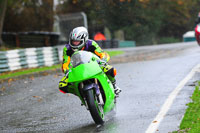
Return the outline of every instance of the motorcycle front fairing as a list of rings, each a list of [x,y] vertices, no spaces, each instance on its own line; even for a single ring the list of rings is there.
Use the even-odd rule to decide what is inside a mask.
[[[83,104],[85,104],[85,102],[78,89],[80,83],[86,80],[91,79],[97,79],[100,83],[104,91],[106,100],[104,106],[104,112],[109,112],[114,106],[114,98],[115,96],[113,86],[112,84],[106,75],[102,70],[97,62],[98,62],[99,58],[95,55],[89,52],[83,51],[79,51],[72,56],[71,67],[69,71],[69,76],[68,74],[69,81],[68,79],[69,85],[69,89],[71,92],[79,97]],[[70,84],[71,82],[71,86]]]
[[[99,81],[101,85],[103,90],[104,90],[105,96],[105,100],[106,98],[104,106],[104,111],[105,113],[110,111],[115,105],[114,101],[115,102],[114,98],[115,100],[115,95],[113,86],[109,79],[108,78],[105,73],[101,73],[97,75],[92,78],[95,78]]]
[[[97,62],[95,61],[91,61],[90,63],[82,64],[80,64],[80,65],[76,67],[71,69],[69,73],[69,81],[67,82],[76,82],[85,80],[89,79],[95,75],[96,75],[102,72],[102,71]]]

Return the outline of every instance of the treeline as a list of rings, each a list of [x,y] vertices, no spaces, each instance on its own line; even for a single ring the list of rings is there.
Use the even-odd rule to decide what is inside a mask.
[[[11,0],[7,0],[7,8],[4,21],[3,31],[8,32],[17,32],[36,31],[52,31],[53,29],[53,24],[54,20],[53,15],[54,17],[53,4],[53,0]]]
[[[8,0],[7,7],[5,16],[4,23],[3,31],[10,32],[10,31],[14,32],[39,30],[40,31],[52,31],[53,25],[53,16],[56,14],[64,14],[84,11],[86,13],[88,18],[88,25],[90,33],[92,34],[98,31],[103,31],[106,26],[111,32],[112,39],[114,37],[114,32],[121,30],[124,34],[125,40],[135,40],[137,43],[145,45],[148,44],[154,44],[172,41],[177,41],[182,39],[182,35],[187,31],[194,29],[194,25],[197,15],[200,10],[200,0],[133,0],[58,0],[59,3],[56,9],[57,10],[53,10],[53,0]]]
[[[84,11],[87,15],[89,19],[89,28],[92,30],[98,29],[101,30],[105,27],[107,27],[111,30],[111,34],[118,30],[123,30],[125,35],[125,40],[136,40],[138,43],[143,44],[161,43],[163,42],[181,40],[184,33],[189,30],[193,30],[195,20],[200,9],[200,0],[147,0],[69,0],[65,1],[62,1],[62,3],[57,9],[57,13],[66,13]]]

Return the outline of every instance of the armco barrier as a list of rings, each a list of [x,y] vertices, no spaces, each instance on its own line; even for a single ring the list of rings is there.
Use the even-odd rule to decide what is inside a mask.
[[[135,47],[136,46],[135,41],[121,41],[120,40],[119,45],[120,48],[125,47]]]
[[[15,50],[6,51],[0,52],[0,73],[8,71],[11,71],[23,68],[28,68],[42,66],[50,66],[54,64],[58,64],[59,63],[58,50],[56,47],[44,47],[42,48],[30,48]]]
[[[184,34],[183,35],[183,41],[186,42],[196,41],[195,35],[195,31],[189,31]]]
[[[112,40],[107,40],[105,41],[96,41],[99,45],[100,47],[104,49],[111,48],[116,48],[131,47],[135,47],[136,45],[135,41],[126,41]]]
[[[63,60],[63,49],[65,45],[57,45],[56,47],[58,51],[59,62],[62,62]]]
[[[0,51],[0,73],[4,72],[11,71],[23,68],[28,68],[42,66],[50,66],[56,64],[57,64],[63,60],[63,49],[65,45],[56,45],[58,46],[50,47],[34,48],[30,48],[15,50],[6,51],[4,52]],[[105,41],[97,42],[101,48],[105,49],[108,48],[128,47],[133,47],[135,46],[135,42],[133,41],[119,41],[113,40],[115,41]]]
[[[60,34],[56,32],[47,32],[35,31],[31,31],[29,32],[16,32],[18,33],[12,32],[3,32],[2,34],[2,38],[4,42],[10,46],[26,48],[29,48],[33,46],[36,47],[53,46],[57,45],[59,40],[59,36]]]
[[[119,46],[119,41],[117,40],[107,40],[103,41],[96,41],[99,45],[100,47],[104,49],[111,48],[118,48]]]

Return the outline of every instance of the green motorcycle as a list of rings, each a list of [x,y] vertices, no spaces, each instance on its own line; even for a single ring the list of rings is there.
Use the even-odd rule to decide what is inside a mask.
[[[104,121],[104,115],[114,109],[116,102],[116,97],[115,95],[113,86],[111,82],[106,75],[102,70],[100,66],[101,62],[100,58],[94,54],[90,52],[84,51],[77,51],[72,55],[70,63],[70,67],[69,72],[65,75],[68,76],[68,89],[67,87],[68,92],[73,94],[79,97],[82,103],[82,105],[85,105],[88,110],[89,110],[92,117],[96,124],[102,124]]]

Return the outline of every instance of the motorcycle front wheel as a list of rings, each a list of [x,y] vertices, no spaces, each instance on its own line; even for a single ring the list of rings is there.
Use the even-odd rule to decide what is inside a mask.
[[[86,99],[90,113],[92,117],[96,124],[103,124],[104,122],[104,117],[103,106],[100,104],[99,103],[97,99],[98,99],[96,95],[92,89],[88,90],[86,92]]]

